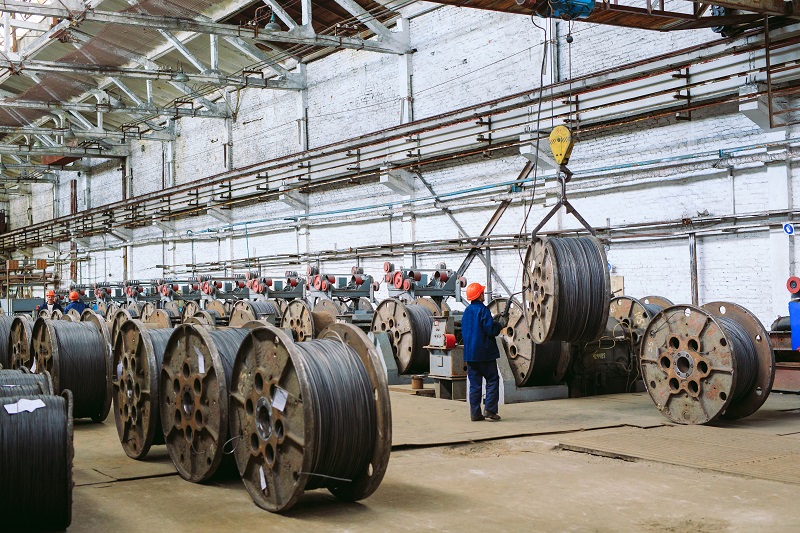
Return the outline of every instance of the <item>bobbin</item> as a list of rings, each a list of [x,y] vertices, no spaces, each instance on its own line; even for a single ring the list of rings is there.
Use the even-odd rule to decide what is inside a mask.
[[[562,292],[572,289],[561,285],[558,274],[559,263],[550,238],[534,237],[526,252],[523,271],[523,303],[530,326],[531,336],[535,343],[542,344],[552,339],[558,320],[575,311],[571,309],[559,309],[559,301]],[[602,268],[603,285],[598,289],[610,296],[610,280],[605,251],[598,239],[583,237],[591,240],[599,255],[599,262]],[[608,318],[608,305],[604,305],[596,310],[601,314],[599,318],[599,329],[595,332],[589,332],[594,338],[581,340],[588,342],[596,339],[602,334]],[[580,273],[581,276],[589,273]]]
[[[114,376],[112,382],[115,422],[122,447],[128,456],[134,459],[144,459],[153,444],[164,444],[164,439],[160,419],[159,392],[159,381],[161,369],[149,325],[133,318],[121,325],[115,344],[113,359]],[[166,334],[172,330],[163,330]]]
[[[238,441],[233,451],[242,480],[257,506],[273,512],[285,511],[295,504],[309,482],[314,456],[321,451],[315,449],[315,432],[312,402],[303,400],[312,397],[307,371],[294,341],[283,331],[268,324],[253,329],[243,341],[234,364],[231,381],[231,435]],[[377,417],[375,446],[369,463],[360,476],[350,481],[343,481],[328,488],[339,500],[354,501],[368,497],[376,490],[385,474],[391,450],[391,409],[386,378],[381,357],[366,334],[351,324],[333,324],[320,333],[320,338],[344,342],[357,354],[364,366],[371,382]],[[285,404],[281,409],[276,400],[276,394],[285,394]]]
[[[649,394],[660,411],[671,421],[681,424],[702,424],[710,422],[721,416],[728,419],[743,418],[757,411],[769,395],[774,377],[774,357],[767,331],[756,317],[743,307],[727,302],[711,302],[701,308],[689,305],[676,305],[664,309],[655,316],[645,331],[640,361],[642,375]],[[733,398],[739,370],[731,339],[718,320],[723,317],[734,320],[749,336],[756,350],[756,376],[752,387],[742,398]]]
[[[558,384],[563,378],[569,366],[571,356],[569,344],[553,341],[537,346],[531,339],[528,323],[524,316],[522,307],[517,300],[513,299],[509,310],[508,325],[501,330],[500,336],[506,348],[505,352],[517,386],[522,387],[534,385],[545,385]],[[487,306],[494,317],[500,315],[505,311],[508,298],[495,298]]]
[[[304,300],[296,299],[289,302],[282,316],[281,324],[281,328],[287,329],[291,330],[293,338],[299,342],[312,339],[328,326],[335,322],[335,317],[328,313],[313,312],[310,305]]]
[[[31,369],[35,359],[31,357],[31,349],[30,344],[32,328],[32,322],[30,317],[26,315],[18,315],[12,320],[9,335],[8,348],[9,366],[13,369],[19,369],[23,367]]]
[[[223,457],[223,448],[227,439],[229,420],[229,377],[225,371],[231,367],[239,346],[247,331],[242,329],[209,330],[201,326],[182,324],[177,327],[168,341],[163,360],[159,385],[159,410],[164,440],[173,463],[181,477],[192,482],[201,482],[210,478],[217,470]],[[228,345],[230,337],[238,338],[235,347]]]
[[[241,327],[251,321],[264,319],[270,316],[278,325],[281,320],[280,309],[271,301],[267,302],[257,301],[241,300],[234,303],[229,322],[230,327]],[[271,306],[276,313],[267,313],[267,305]]]
[[[371,324],[371,332],[376,333],[382,332],[387,334],[398,369],[399,374],[406,374],[424,372],[429,369],[430,361],[428,352],[423,348],[430,340],[430,325],[418,324],[409,308],[413,306],[427,310],[431,316],[438,316],[439,307],[431,299],[421,299],[412,304],[405,303],[397,299],[390,298],[381,302],[376,309]]]

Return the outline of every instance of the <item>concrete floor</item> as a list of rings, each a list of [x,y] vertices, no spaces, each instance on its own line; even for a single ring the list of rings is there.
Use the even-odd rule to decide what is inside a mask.
[[[156,447],[146,462],[129,460],[119,445],[112,418],[101,424],[77,424],[75,435],[75,482],[72,531],[180,531],[203,532],[271,530],[292,531],[461,530],[540,531],[800,531],[800,510],[796,503],[800,485],[736,476],[647,461],[632,462],[558,450],[559,439],[581,430],[587,434],[613,426],[658,427],[667,422],[644,395],[624,395],[502,406],[503,421],[471,423],[465,404],[392,393],[395,446],[384,481],[374,495],[359,504],[341,504],[324,491],[308,492],[289,513],[279,516],[256,508],[240,481],[232,476],[203,486],[186,482],[175,474],[164,447]],[[737,434],[751,431],[755,443],[759,434],[784,435],[800,449],[800,437],[786,434],[800,432],[800,396],[773,395],[759,413],[729,429]]]

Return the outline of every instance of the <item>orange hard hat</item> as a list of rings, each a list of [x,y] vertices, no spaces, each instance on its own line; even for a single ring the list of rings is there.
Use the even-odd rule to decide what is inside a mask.
[[[466,300],[471,301],[478,299],[480,295],[484,293],[486,287],[476,282],[474,282],[469,284],[466,288]]]
[[[69,295],[70,302],[71,301],[76,301],[80,299],[79,295],[77,291],[71,291]]]
[[[55,296],[55,292],[52,290],[47,290],[46,292],[46,296]]]

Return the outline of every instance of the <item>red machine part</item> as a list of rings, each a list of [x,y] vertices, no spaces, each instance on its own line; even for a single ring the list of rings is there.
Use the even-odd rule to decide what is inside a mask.
[[[395,288],[400,289],[403,287],[403,279],[404,281],[403,275],[401,271],[396,271],[398,272],[395,272],[393,280]]]
[[[788,291],[792,294],[796,294],[800,293],[800,280],[797,276],[793,276],[788,279],[786,285]]]
[[[411,280],[409,279],[404,279],[402,285],[403,290],[408,291],[411,289]]]
[[[456,347],[457,342],[456,338],[454,334],[448,334],[450,333],[446,334],[445,335],[445,346],[447,350],[450,350]]]

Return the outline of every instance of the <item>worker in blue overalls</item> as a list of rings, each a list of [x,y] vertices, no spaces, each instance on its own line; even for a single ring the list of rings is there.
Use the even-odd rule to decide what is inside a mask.
[[[507,318],[502,316],[495,319],[484,303],[484,295],[485,287],[477,283],[471,283],[466,287],[465,296],[470,303],[465,310],[462,319],[461,326],[464,348],[463,352],[469,380],[469,398],[471,421],[502,419],[498,413],[499,393],[499,377],[497,361],[500,355],[495,338],[507,323]],[[481,414],[481,398],[484,379],[486,383],[485,413]]]

